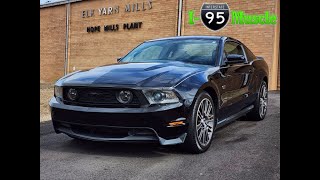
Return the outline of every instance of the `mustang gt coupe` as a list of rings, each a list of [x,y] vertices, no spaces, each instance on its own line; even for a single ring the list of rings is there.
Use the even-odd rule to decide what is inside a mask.
[[[164,145],[180,144],[184,150],[194,153],[201,153],[207,150],[210,146],[216,129],[245,115],[248,120],[258,121],[264,119],[267,111],[268,91],[268,66],[264,59],[255,55],[241,42],[233,38],[222,36],[181,36],[150,40],[142,43],[122,58],[118,58],[118,63],[102,66],[91,69],[78,71],[68,74],[57,81],[54,88],[54,97],[49,101],[53,125],[56,133],[63,133],[73,138],[94,141],[141,142],[155,142]]]

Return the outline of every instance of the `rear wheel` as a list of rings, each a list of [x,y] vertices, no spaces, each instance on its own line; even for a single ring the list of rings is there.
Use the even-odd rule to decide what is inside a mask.
[[[248,119],[254,121],[259,121],[264,119],[266,115],[267,110],[268,98],[268,91],[267,84],[264,80],[261,84],[259,91],[258,96],[254,104],[254,107],[251,112],[247,114]]]
[[[216,124],[215,119],[215,108],[214,103],[210,95],[206,91],[199,94],[196,100],[191,114],[189,117],[189,122],[188,133],[185,141],[183,145],[182,145],[184,149],[190,152],[195,153],[201,153],[206,151],[210,147],[212,140]]]

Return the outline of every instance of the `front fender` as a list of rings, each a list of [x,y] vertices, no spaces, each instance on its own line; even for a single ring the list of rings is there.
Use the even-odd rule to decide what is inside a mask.
[[[219,97],[220,92],[218,88],[218,87],[214,81],[214,78],[216,74],[214,70],[214,72],[207,71],[205,72],[201,72],[194,75],[186,79],[174,87],[175,89],[179,94],[185,101],[184,102],[185,107],[189,108],[192,107],[197,96],[200,93],[205,89],[208,88],[212,88],[215,92],[217,95],[217,97]],[[217,104],[218,102],[218,107],[220,107],[220,99],[218,98]]]

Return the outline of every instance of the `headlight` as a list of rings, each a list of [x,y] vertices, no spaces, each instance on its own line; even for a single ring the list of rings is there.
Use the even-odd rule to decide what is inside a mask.
[[[175,103],[179,102],[179,99],[173,91],[169,91],[165,90],[166,91],[158,90],[143,90],[144,95],[145,95],[148,100],[150,104],[160,104]]]
[[[54,86],[54,96],[57,97],[62,98],[63,94],[63,91],[61,86]]]

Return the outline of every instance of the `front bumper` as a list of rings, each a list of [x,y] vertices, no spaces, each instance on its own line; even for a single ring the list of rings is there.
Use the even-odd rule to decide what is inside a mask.
[[[54,128],[57,133],[64,133],[72,137],[96,141],[139,141],[158,142],[162,145],[169,145],[183,143],[187,134],[188,123],[187,118],[188,114],[186,109],[182,103],[173,104],[169,105],[144,108],[105,108],[85,107],[66,105],[56,100],[56,98],[51,98],[50,103],[52,120]],[[177,120],[184,121],[184,124],[179,126],[169,126],[169,123]]]

